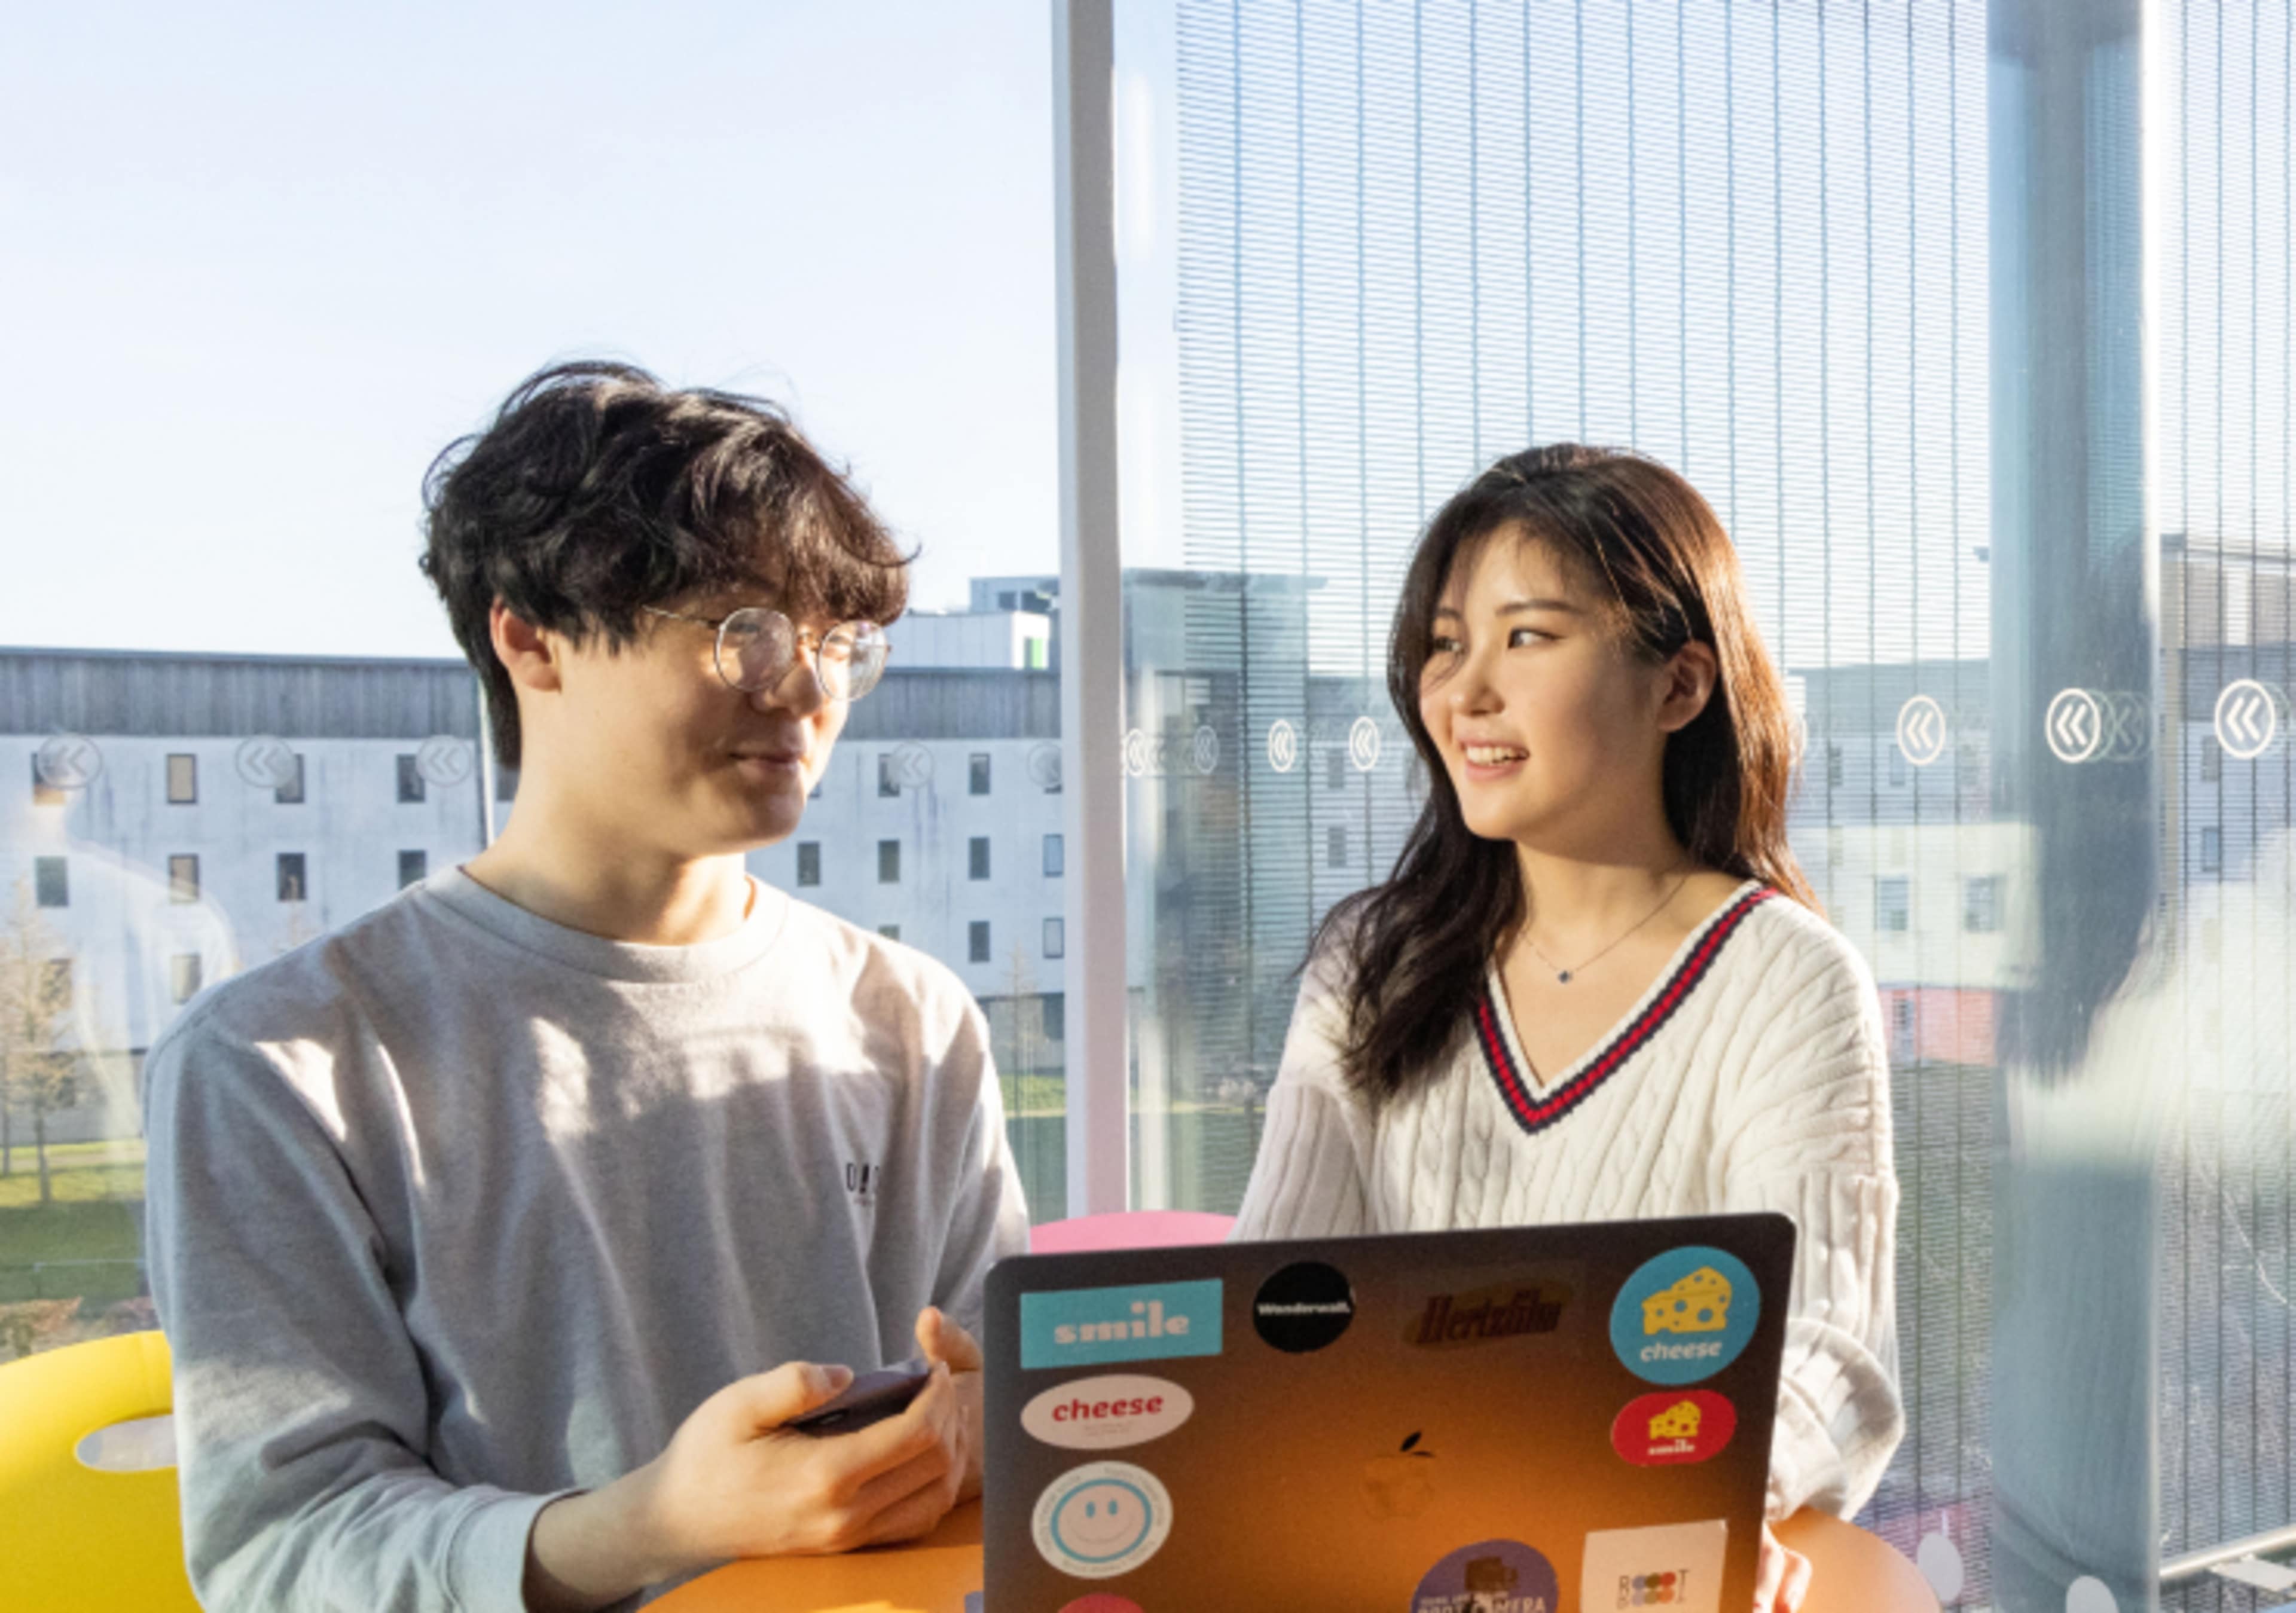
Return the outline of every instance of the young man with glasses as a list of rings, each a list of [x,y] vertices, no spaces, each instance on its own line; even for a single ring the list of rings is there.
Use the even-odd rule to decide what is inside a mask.
[[[988,1265],[1024,1246],[1026,1223],[980,1012],[947,969],[749,878],[742,856],[792,832],[846,718],[883,669],[883,626],[906,603],[905,558],[856,494],[770,406],[719,393],[676,391],[621,366],[573,364],[537,374],[432,469],[424,566],[484,686],[501,763],[521,770],[512,816],[495,844],[346,928],[209,993],[161,1040],[150,1057],[148,1262],[175,1365],[186,1547],[194,1584],[209,1608],[508,1610],[602,1608],[730,1557],[833,1551],[925,1533],[979,1478],[978,1316]],[[930,1383],[904,1412],[855,1433],[814,1438],[785,1428],[863,1371],[916,1353],[933,1363]]]

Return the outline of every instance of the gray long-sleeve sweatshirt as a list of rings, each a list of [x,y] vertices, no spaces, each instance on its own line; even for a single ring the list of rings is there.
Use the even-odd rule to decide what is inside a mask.
[[[149,1058],[147,1251],[155,1300],[173,1349],[186,1548],[194,1586],[209,1609],[517,1610],[527,1538],[547,1499],[607,1482],[657,1455],[685,1416],[728,1381],[797,1358],[869,1369],[911,1354],[916,1312],[932,1303],[977,1331],[987,1267],[1025,1245],[1026,1221],[980,1011],[945,967],[760,885],[737,933],[686,948],[619,944],[546,922],[450,868],[347,929],[217,987],[192,1005]]]

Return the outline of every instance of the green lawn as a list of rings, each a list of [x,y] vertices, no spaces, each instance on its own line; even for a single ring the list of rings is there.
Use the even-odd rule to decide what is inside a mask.
[[[0,1177],[0,1303],[81,1297],[84,1316],[137,1293],[144,1188],[143,1144],[127,1142],[53,1145],[48,1150],[53,1202],[40,1205],[37,1159],[29,1146],[11,1150],[11,1174]],[[102,1262],[78,1266],[66,1262]]]

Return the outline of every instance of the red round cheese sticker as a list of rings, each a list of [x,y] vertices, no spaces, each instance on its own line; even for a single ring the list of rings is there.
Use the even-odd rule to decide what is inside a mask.
[[[1629,1404],[1619,1415],[1612,1428],[1613,1445],[1620,1456],[1634,1465],[1648,1467],[1692,1464],[1705,1462],[1726,1448],[1736,1429],[1736,1413],[1731,1403],[1719,1395],[1705,1390],[1678,1389],[1643,1396]]]

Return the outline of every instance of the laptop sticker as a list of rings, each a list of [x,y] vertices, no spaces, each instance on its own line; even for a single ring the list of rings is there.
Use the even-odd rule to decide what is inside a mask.
[[[1360,1486],[1370,1515],[1382,1519],[1416,1518],[1427,1510],[1435,1494],[1438,1470],[1434,1453],[1424,1445],[1422,1432],[1415,1431],[1404,1437],[1398,1450],[1373,1458],[1365,1464]]]
[[[1621,1363],[1647,1382],[1684,1386],[1707,1379],[1732,1363],[1751,1341],[1760,1313],[1760,1295],[1751,1273],[1738,1258],[1713,1248],[1686,1245],[1647,1261],[1624,1285],[1612,1308],[1611,1339]]]
[[[1504,1339],[1553,1332],[1560,1324],[1572,1290],[1550,1279],[1532,1279],[1488,1285],[1456,1293],[1440,1293],[1428,1297],[1408,1322],[1402,1336],[1406,1343],[1427,1348],[1457,1348]]]
[[[1139,1604],[1127,1598],[1108,1593],[1093,1593],[1067,1603],[1060,1609],[1060,1613],[1144,1613]]]
[[[1718,1520],[1592,1533],[1587,1536],[1579,1604],[1583,1613],[1625,1613],[1628,1609],[1666,1609],[1670,1613],[1720,1613],[1720,1584],[1727,1540],[1727,1522]]]
[[[1632,1464],[1646,1467],[1687,1465],[1705,1462],[1726,1448],[1738,1421],[1734,1404],[1723,1396],[1705,1390],[1682,1389],[1643,1396],[1624,1407],[1613,1423],[1612,1440],[1619,1455]]]
[[[1075,1450],[1112,1450],[1145,1444],[1177,1429],[1193,1414],[1194,1401],[1185,1388],[1159,1378],[1128,1375],[1105,1375],[1071,1381],[1038,1394],[1022,1409],[1021,1421],[1026,1432],[1041,1443]]]
[[[1109,1578],[1126,1573],[1152,1559],[1165,1542],[1171,1525],[1171,1502],[1162,1484],[1144,1468],[1111,1461],[1076,1468],[1061,1476],[1040,1494],[1032,1517],[1032,1535],[1041,1556],[1056,1569],[1078,1578]]]
[[[1557,1613],[1559,1590],[1556,1574],[1546,1557],[1529,1546],[1513,1540],[1494,1539],[1463,1547],[1442,1559],[1423,1578],[1409,1605],[1408,1613]]]
[[[1261,1339],[1276,1349],[1292,1354],[1307,1354],[1327,1347],[1345,1333],[1355,1314],[1354,1295],[1349,1279],[1337,1269],[1321,1263],[1301,1262],[1283,1268],[1267,1280],[1254,1298],[1254,1324]]]
[[[1215,1279],[1180,1282],[1026,1293],[1021,1297],[1021,1364],[1026,1369],[1095,1365],[1135,1360],[1218,1355],[1222,1348],[1222,1281]]]

